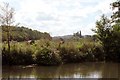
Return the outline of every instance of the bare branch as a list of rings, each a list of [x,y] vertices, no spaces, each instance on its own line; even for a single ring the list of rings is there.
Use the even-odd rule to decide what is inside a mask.
[[[0,21],[1,25],[5,25],[8,26],[12,25],[15,21],[14,20],[14,9],[10,7],[8,3],[4,3],[4,6],[0,6],[1,11],[0,16]]]

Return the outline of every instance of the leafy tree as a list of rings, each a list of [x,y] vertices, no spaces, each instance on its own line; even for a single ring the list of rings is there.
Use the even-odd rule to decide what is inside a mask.
[[[99,41],[100,41],[103,47],[105,60],[109,60],[110,62],[110,60],[114,61],[118,61],[120,57],[120,44],[119,46],[120,42],[120,0],[116,0],[118,1],[113,2],[111,5],[113,9],[113,11],[116,7],[116,12],[113,12],[113,15],[111,16],[111,20],[110,20],[106,17],[103,15],[100,20],[96,22],[96,30],[93,31],[97,34],[97,37]]]
[[[104,15],[103,14],[100,20],[96,22],[96,28],[97,29],[93,30],[97,35],[98,40],[99,40],[103,47],[104,53],[104,59],[106,60],[107,59],[109,54],[110,54],[111,50],[111,45],[112,41],[111,37],[112,39],[111,33],[112,35],[112,28],[110,24],[110,20]]]
[[[115,10],[117,11],[113,12],[113,15],[110,17],[112,17],[112,21],[116,23],[119,23],[120,23],[120,0],[118,0],[114,2],[111,4],[113,10],[117,9]],[[120,25],[120,24],[119,24],[119,25]]]
[[[114,2],[111,4],[113,10],[117,9],[115,10],[117,11],[113,12],[113,15],[111,16],[112,20],[111,23],[112,21],[113,27],[112,25],[113,29],[113,40],[114,38],[113,43],[113,50],[115,54],[116,52],[117,60],[120,61],[120,44],[119,46],[120,42],[120,0],[118,0]]]

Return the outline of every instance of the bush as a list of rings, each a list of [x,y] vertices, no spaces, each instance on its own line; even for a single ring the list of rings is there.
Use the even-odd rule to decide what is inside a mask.
[[[82,57],[80,52],[78,52],[78,50],[74,48],[70,48],[69,46],[69,48],[65,47],[60,47],[62,48],[59,48],[61,58],[62,58],[63,63],[67,63],[76,62],[81,62],[82,61]]]
[[[98,46],[95,46],[97,47],[93,48],[92,52],[94,56],[96,61],[104,61],[104,56],[105,58],[104,53],[102,47]]]
[[[61,59],[59,55],[59,54],[54,51],[51,50],[47,48],[43,48],[42,50],[38,50],[35,56],[36,56],[36,62],[38,65],[42,65],[40,64],[45,65],[59,65],[61,63]]]
[[[5,46],[2,50],[2,64],[5,65],[10,65],[11,61],[11,56],[8,51],[9,50],[6,50]]]
[[[103,50],[101,45],[93,43],[86,43],[88,44],[83,44],[79,49],[80,52],[83,53],[83,60],[88,62],[99,61],[104,61],[104,55]]]
[[[30,51],[29,50],[25,52],[21,50],[18,51],[15,47],[15,49],[11,49],[10,53],[8,53],[8,50],[4,48],[3,47],[2,54],[2,64],[5,65],[24,65],[33,64],[33,59],[32,54],[34,54]]]

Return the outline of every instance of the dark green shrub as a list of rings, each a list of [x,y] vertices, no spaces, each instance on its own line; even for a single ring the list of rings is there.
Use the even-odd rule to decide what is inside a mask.
[[[33,55],[32,51],[29,50],[25,51],[20,50],[18,54],[17,55],[17,64],[29,65],[34,63],[33,56],[31,55]]]
[[[33,61],[32,52],[28,50],[28,51],[25,52],[21,50],[19,52],[17,49],[13,49],[9,52],[11,53],[8,53],[8,50],[4,48],[3,47],[2,54],[2,64],[5,65],[24,65],[33,64]]]
[[[79,47],[79,51],[84,54],[83,55],[83,57],[82,55],[83,61],[91,62],[96,61],[104,61],[104,54],[102,46],[98,43],[92,43],[88,42],[90,43],[85,43],[81,45],[83,46]]]
[[[11,61],[11,56],[6,48],[4,47],[2,50],[2,64],[5,65],[10,65]]]
[[[102,48],[98,46],[98,47],[93,48],[92,52],[96,61],[104,61],[104,56],[105,58],[104,53]]]
[[[57,65],[61,63],[61,59],[58,53],[55,52],[47,48],[43,48],[42,50],[37,51],[36,56],[36,62],[38,65],[42,65],[40,64],[45,65]]]
[[[82,61],[82,57],[80,52],[78,52],[78,50],[74,48],[61,47],[60,49],[59,47],[60,55],[61,57],[63,62],[66,63],[77,62],[81,62]]]
[[[93,54],[88,52],[88,54],[87,52],[84,56],[85,61],[87,62],[91,62],[95,61],[94,55]]]

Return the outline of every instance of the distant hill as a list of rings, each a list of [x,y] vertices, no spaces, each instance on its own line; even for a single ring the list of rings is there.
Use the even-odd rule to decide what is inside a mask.
[[[51,38],[54,40],[56,40],[61,38],[66,40],[72,38],[74,36],[72,35],[66,35],[62,36],[56,36]]]
[[[74,39],[72,40],[83,38],[90,38],[94,35],[84,35],[80,36],[70,35],[66,35],[62,36],[58,36],[52,37],[53,40],[57,40],[61,38],[65,40],[69,40],[72,39],[70,40]]]
[[[16,41],[20,41],[33,40],[37,40],[42,38],[51,39],[51,37],[49,33],[45,32],[44,33],[42,32],[38,32],[40,31],[30,29],[25,27],[19,27],[11,26],[10,29],[10,39]],[[0,27],[2,27],[2,41],[6,41],[7,39],[7,28],[4,26],[5,27],[1,26]]]
[[[82,38],[81,31],[81,30],[75,33],[72,34],[74,35],[70,35],[58,36],[53,37],[54,40],[59,39],[61,38],[65,40],[77,38]]]

